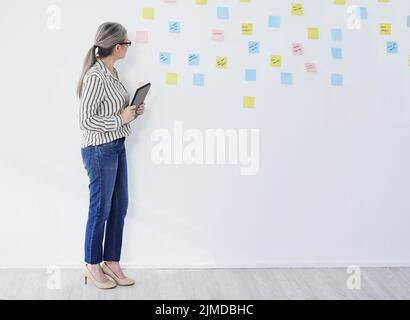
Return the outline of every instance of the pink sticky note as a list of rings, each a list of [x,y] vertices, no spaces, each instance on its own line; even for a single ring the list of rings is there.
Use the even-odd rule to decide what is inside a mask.
[[[303,55],[303,44],[301,43],[293,43],[292,46],[292,51],[294,55]]]
[[[139,43],[147,43],[148,41],[148,32],[146,31],[137,31],[136,36],[136,42]]]
[[[305,63],[305,68],[308,73],[315,73],[317,71],[316,64],[314,63]]]
[[[212,32],[212,39],[215,41],[219,42],[223,42],[224,40],[224,32],[223,30],[213,29]]]

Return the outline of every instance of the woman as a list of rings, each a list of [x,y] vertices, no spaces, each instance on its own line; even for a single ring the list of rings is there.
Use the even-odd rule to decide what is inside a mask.
[[[85,235],[85,264],[83,272],[86,284],[88,278],[99,288],[105,289],[113,288],[117,285],[134,285],[134,280],[125,276],[119,264],[121,252],[123,228],[128,206],[128,195],[127,166],[125,144],[125,137],[131,134],[130,123],[143,113],[145,104],[138,107],[134,106],[128,106],[129,96],[126,89],[120,81],[117,70],[113,67],[116,61],[124,58],[131,43],[128,39],[126,30],[121,24],[108,22],[101,25],[97,31],[94,44],[87,54],[78,86],[77,93],[80,100],[80,109],[79,114],[80,128],[83,132],[81,147],[81,156],[89,178],[89,209]]]

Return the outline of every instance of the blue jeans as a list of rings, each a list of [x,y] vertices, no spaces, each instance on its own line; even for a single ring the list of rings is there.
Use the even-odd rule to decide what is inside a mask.
[[[83,163],[89,178],[89,209],[85,235],[85,262],[89,264],[96,264],[105,261],[120,261],[124,221],[128,207],[128,186],[126,153],[124,137],[111,142],[95,146],[89,146],[81,149]],[[103,246],[103,237],[104,239],[104,249]]]

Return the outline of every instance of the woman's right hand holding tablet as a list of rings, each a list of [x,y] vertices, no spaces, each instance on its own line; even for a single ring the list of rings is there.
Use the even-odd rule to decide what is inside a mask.
[[[125,124],[129,123],[136,119],[137,115],[136,112],[137,106],[133,105],[125,108],[121,111],[121,117],[124,125]]]

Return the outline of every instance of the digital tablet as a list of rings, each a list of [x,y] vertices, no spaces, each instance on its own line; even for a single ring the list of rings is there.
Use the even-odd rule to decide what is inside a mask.
[[[146,97],[151,86],[151,83],[148,83],[137,89],[134,95],[131,105],[135,105],[137,107],[141,105],[144,101]]]

